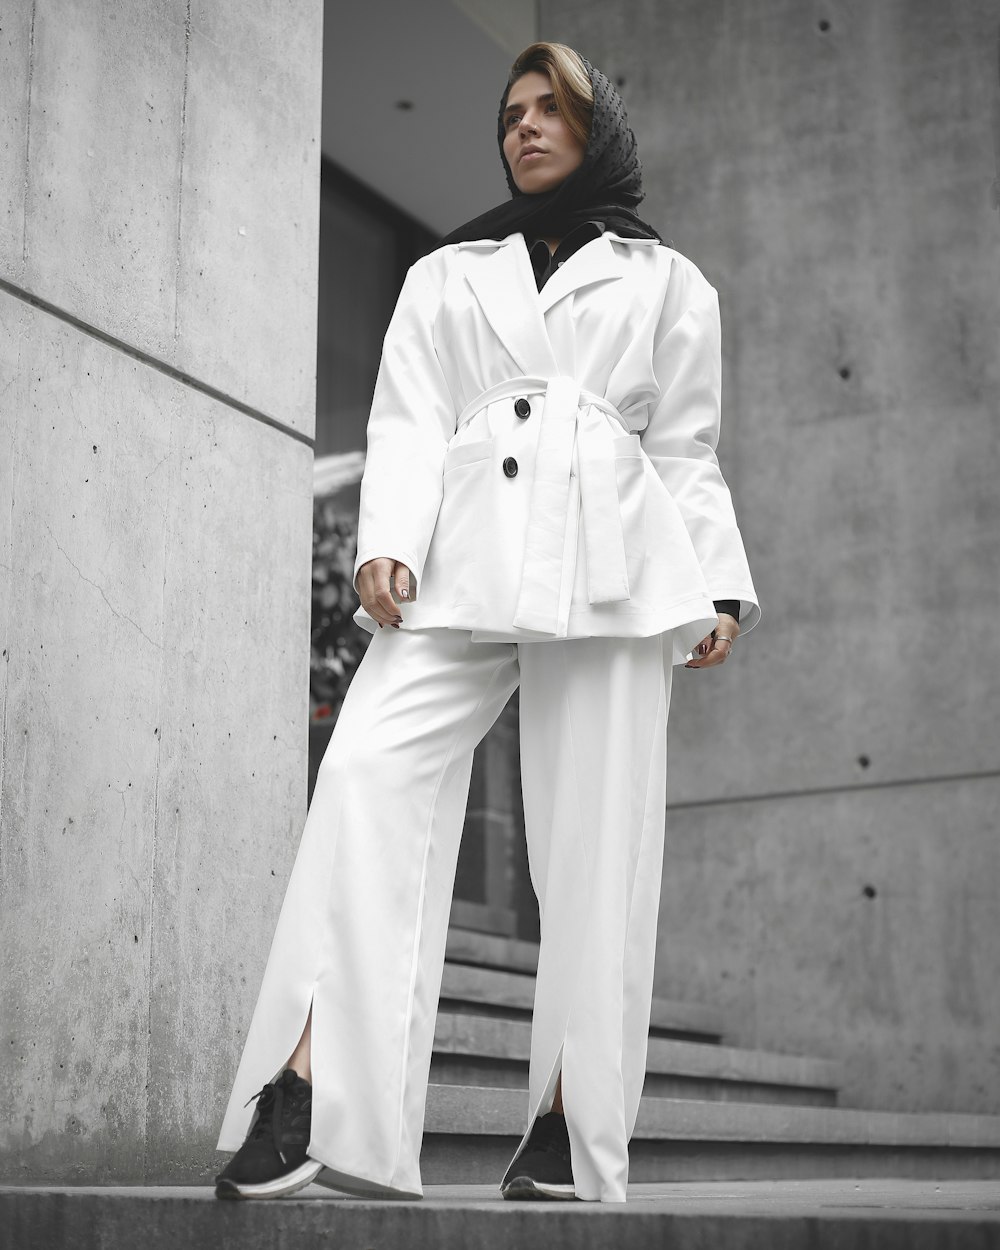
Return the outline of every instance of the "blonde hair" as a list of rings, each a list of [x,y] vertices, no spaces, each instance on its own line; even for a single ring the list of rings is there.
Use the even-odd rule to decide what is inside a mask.
[[[593,89],[590,78],[578,53],[568,45],[552,42],[536,42],[522,51],[511,66],[504,101],[505,108],[510,89],[519,78],[530,72],[542,73],[549,77],[557,106],[571,132],[586,149],[589,140],[593,114]]]

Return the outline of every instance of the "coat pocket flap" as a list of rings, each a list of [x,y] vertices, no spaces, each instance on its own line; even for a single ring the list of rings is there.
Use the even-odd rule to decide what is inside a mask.
[[[493,451],[494,439],[483,440],[455,445],[446,451],[443,468],[445,473],[456,467],[469,464],[489,458]]]

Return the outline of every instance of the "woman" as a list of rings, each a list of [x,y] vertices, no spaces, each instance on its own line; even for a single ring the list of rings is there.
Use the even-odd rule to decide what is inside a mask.
[[[530,1057],[528,1127],[500,1183],[503,1196],[625,1201],[631,1137],[644,1078],[664,834],[666,725],[674,663],[700,670],[727,662],[738,632],[756,623],[759,610],[731,500],[716,459],[721,371],[718,296],[699,270],[635,214],[642,192],[636,146],[618,94],[605,76],[564,45],[540,43],[517,58],[501,101],[497,135],[512,199],[456,231],[410,269],[386,336],[369,424],[355,582],[362,603],[355,619],[375,634],[351,685],[319,774],[218,1147],[238,1152],[216,1181],[222,1198],[290,1193],[315,1179],[353,1193],[420,1197],[419,1150],[454,876],[475,747],[519,685],[525,837],[542,923]]]

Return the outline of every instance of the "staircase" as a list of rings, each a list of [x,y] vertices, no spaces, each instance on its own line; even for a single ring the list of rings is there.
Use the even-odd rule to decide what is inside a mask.
[[[725,1046],[725,1022],[711,1006],[658,998],[653,1000],[645,1085],[630,1149],[630,1182],[885,1177],[969,1180],[1000,1177],[1000,1117],[950,1113],[910,1114],[838,1107],[841,1066],[830,1060]],[[452,913],[431,1066],[421,1163],[424,1184],[497,1183],[526,1128],[528,1062],[537,944],[512,937],[512,918],[456,901]]]
[[[504,1203],[497,1184],[526,1127],[530,1017],[538,946],[516,938],[513,914],[456,901],[452,911],[428,1095],[421,1163],[424,1198],[412,1201],[359,1199],[317,1186],[276,1202],[219,1203],[204,1182],[207,1164],[194,1186],[0,1186],[0,1250],[39,1247],[80,1250],[174,1250],[266,1250],[293,1245],[299,1250],[331,1246],[503,1250],[543,1246],[548,1250],[705,1250],[854,1250],[947,1250],[1000,1248],[1000,1134],[1000,1116],[892,1114],[837,1107],[840,1067],[829,1060],[769,1053],[724,1045],[724,1022],[711,1006],[660,999],[654,1001],[644,1093],[631,1146],[628,1203]]]

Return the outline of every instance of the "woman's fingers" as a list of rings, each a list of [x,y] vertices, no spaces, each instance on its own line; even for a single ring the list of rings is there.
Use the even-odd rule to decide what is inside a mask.
[[[693,653],[694,658],[685,666],[695,668],[704,668],[717,666],[725,662],[731,652],[734,643],[740,632],[739,621],[728,613],[719,613],[717,628],[697,645]]]
[[[732,642],[727,638],[717,638],[714,641],[713,645],[706,658],[706,666],[723,663],[727,659],[731,652],[732,648]]]
[[[383,615],[385,623],[394,623],[402,618],[392,597],[389,579],[388,570],[382,569],[379,573],[375,586],[374,603]]]
[[[410,599],[410,571],[406,565],[401,562],[396,561],[394,565],[393,574],[395,588],[397,596],[404,600]]]
[[[361,566],[358,577],[358,592],[365,611],[382,626],[389,625],[397,629],[403,621],[399,605],[393,597],[393,586],[399,599],[409,601],[412,589],[410,569],[403,563],[387,557],[374,559]]]
[[[389,580],[395,563],[391,558],[377,558],[365,563],[359,572],[358,581],[359,597],[366,612],[382,626],[387,625],[398,626],[402,619],[397,606],[392,597]]]
[[[725,662],[731,652],[735,635],[725,634],[719,637],[714,633],[702,640],[694,650],[692,660],[688,661],[685,666],[689,668],[705,668],[717,666]]]

